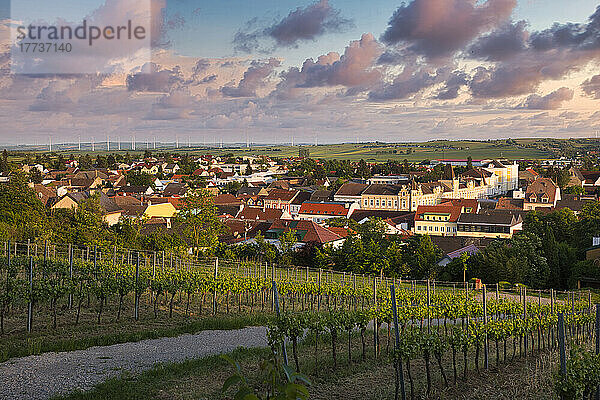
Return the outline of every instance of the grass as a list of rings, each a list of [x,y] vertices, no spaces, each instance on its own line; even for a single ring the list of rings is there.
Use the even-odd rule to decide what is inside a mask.
[[[25,331],[27,313],[20,309],[13,310],[5,322],[6,332],[0,339],[0,362],[13,358],[49,352],[58,352],[84,349],[94,346],[102,346],[165,337],[170,337],[207,330],[219,329],[224,330],[238,329],[249,326],[266,325],[270,314],[266,312],[258,312],[250,313],[244,306],[239,314],[236,306],[231,308],[231,314],[225,314],[222,309],[216,316],[210,315],[209,304],[204,306],[204,313],[199,316],[197,303],[193,301],[189,315],[185,315],[185,300],[176,301],[172,317],[169,317],[168,304],[160,304],[158,318],[155,318],[152,306],[146,301],[140,302],[140,317],[138,321],[134,321],[132,301],[125,301],[120,321],[116,319],[116,311],[118,300],[114,299],[107,303],[101,323],[97,324],[97,315],[93,304],[88,307],[83,307],[79,324],[74,324],[76,311],[63,306],[59,314],[57,327],[53,328],[51,312],[45,307],[37,307],[34,316],[33,332],[29,334]]]
[[[314,356],[314,336],[309,335],[299,346],[299,362],[301,372],[307,374],[312,382],[310,389],[311,399],[353,399],[362,400],[389,399],[394,397],[394,370],[386,351],[394,346],[388,342],[386,328],[381,331],[381,355],[376,360],[373,356],[372,331],[367,334],[367,360],[361,361],[361,341],[357,333],[352,336],[352,363],[348,362],[347,334],[341,334],[338,341],[338,366],[334,369],[331,354],[330,336],[322,335],[319,345],[317,365]],[[527,358],[518,358],[496,367],[494,353],[490,353],[490,370],[475,372],[472,350],[468,360],[469,373],[465,382],[460,375],[462,368],[462,355],[457,358],[459,377],[457,384],[453,384],[453,375],[451,365],[451,352],[447,352],[443,360],[450,385],[446,389],[434,360],[431,365],[433,389],[429,398],[440,399],[553,399],[552,377],[556,368],[557,359],[556,352],[543,351]],[[68,400],[154,399],[161,400],[216,399],[230,398],[220,392],[221,385],[233,372],[232,367],[218,356],[174,364],[160,365],[137,376],[126,374],[109,380],[86,392],[78,392],[55,399]],[[232,358],[239,362],[246,376],[253,382],[260,381],[259,362],[268,355],[269,349],[239,349],[231,353]],[[415,398],[424,398],[426,385],[424,363],[421,358],[411,361],[411,367],[415,390]],[[288,349],[290,364],[293,365],[292,351]],[[410,398],[409,384],[407,380],[407,397]]]

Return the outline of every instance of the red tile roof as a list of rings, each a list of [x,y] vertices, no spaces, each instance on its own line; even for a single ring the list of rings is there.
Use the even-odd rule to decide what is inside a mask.
[[[424,221],[423,214],[450,214],[449,222],[456,222],[461,213],[461,207],[459,206],[438,205],[428,206],[418,206],[415,216],[415,221]]]
[[[281,218],[283,211],[279,209],[275,209],[269,208],[264,210],[259,208],[246,207],[239,212],[236,218],[241,219],[250,220],[273,221]]]
[[[320,243],[322,244],[342,239],[342,237],[336,233],[311,221],[305,220],[295,220],[291,221],[281,220],[276,220],[271,226],[270,230],[281,230],[285,231],[294,230],[300,237],[299,241],[306,243],[313,242]]]
[[[470,209],[471,214],[472,213],[476,213],[478,209],[479,204],[477,200],[475,199],[444,199],[440,205],[446,205],[462,207],[466,210],[466,209]]]
[[[293,200],[297,193],[297,191],[290,191],[283,189],[274,189],[269,192],[269,193],[267,197],[265,197],[265,200],[269,200],[274,201],[280,200],[283,202],[289,202]]]
[[[344,203],[337,203],[331,202],[327,203],[305,202],[301,205],[299,213],[302,214],[321,215],[334,216],[338,216],[343,217],[348,215],[349,210]]]

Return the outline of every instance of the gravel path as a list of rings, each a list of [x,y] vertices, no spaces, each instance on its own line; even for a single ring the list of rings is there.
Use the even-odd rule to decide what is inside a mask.
[[[133,343],[127,343],[108,346],[94,347],[85,350],[57,353],[47,353],[37,356],[30,356],[10,360],[0,364],[0,400],[42,400],[58,394],[66,394],[77,389],[87,390],[109,378],[120,375],[124,370],[136,373],[152,368],[156,363],[178,362],[232,351],[239,347],[268,347],[265,327],[249,327],[237,330],[216,331],[203,331],[197,334],[188,334],[171,338],[151,339]]]

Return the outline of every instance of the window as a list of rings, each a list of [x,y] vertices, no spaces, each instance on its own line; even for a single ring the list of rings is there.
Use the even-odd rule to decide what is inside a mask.
[[[371,208],[374,204],[374,202],[372,198],[370,201]]]
[[[376,201],[376,206],[379,206],[380,204],[380,202],[378,198]]]
[[[419,224],[417,227],[417,230],[421,231],[419,230],[421,230],[421,226]]]
[[[429,231],[432,231],[432,226],[429,226]]]
[[[435,226],[435,230],[437,233],[438,229],[438,226]]]

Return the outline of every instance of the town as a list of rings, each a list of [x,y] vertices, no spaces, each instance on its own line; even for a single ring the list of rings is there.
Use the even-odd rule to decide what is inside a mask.
[[[511,239],[533,225],[532,221],[546,218],[549,225],[553,215],[566,211],[573,220],[588,205],[597,203],[600,186],[600,171],[583,170],[583,159],[510,160],[504,159],[439,159],[414,163],[388,161],[386,165],[310,158],[310,146],[303,146],[295,157],[235,156],[231,153],[218,156],[207,154],[191,155],[147,150],[137,153],[121,152],[95,155],[83,152],[77,157],[64,154],[37,154],[34,161],[29,154],[20,162],[10,162],[11,157],[5,150],[0,187],[6,186],[17,176],[23,177],[48,216],[93,207],[108,231],[125,232],[131,226],[140,238],[124,244],[146,250],[165,250],[230,258],[257,257],[265,261],[325,268],[358,273],[377,273],[404,278],[460,280],[468,276],[488,280],[533,283],[540,287],[571,287],[595,283],[595,276],[570,265],[544,267],[551,272],[537,276],[498,272],[486,267],[470,266],[464,277],[451,266],[485,250],[493,244]],[[429,252],[427,261],[403,261],[364,259],[366,249],[354,260],[340,260],[341,254],[350,251],[355,239],[371,235],[375,231],[381,235],[375,252],[388,251],[392,241],[406,250],[408,244],[416,242]],[[569,243],[579,253],[569,261],[594,260],[595,232],[586,232],[585,243]],[[86,235],[74,238],[60,233],[49,238],[79,245],[99,244],[98,240],[86,242]],[[194,222],[205,230],[202,238],[185,228]],[[12,239],[31,240],[37,239],[20,231]]]

